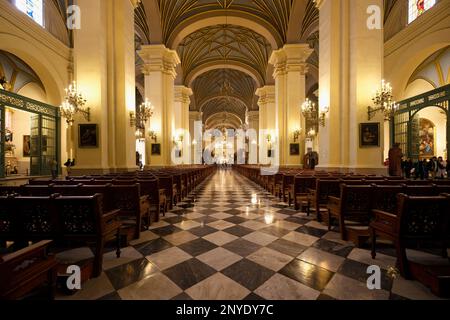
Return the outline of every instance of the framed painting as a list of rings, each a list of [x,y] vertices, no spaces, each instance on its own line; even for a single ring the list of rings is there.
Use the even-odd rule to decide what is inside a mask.
[[[97,148],[98,146],[98,125],[96,124],[80,124],[79,127],[79,147],[82,148]]]
[[[379,147],[380,145],[380,123],[361,123],[360,126],[360,147],[362,148]]]
[[[30,135],[24,135],[23,138],[23,156],[24,158],[32,156],[31,155],[31,139]]]
[[[300,145],[298,144],[290,144],[290,155],[293,156],[299,156],[300,154]]]
[[[152,144],[151,147],[151,155],[161,155],[161,144]]]

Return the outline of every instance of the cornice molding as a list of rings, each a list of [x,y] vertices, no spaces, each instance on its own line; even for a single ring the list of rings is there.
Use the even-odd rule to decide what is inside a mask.
[[[192,89],[185,86],[175,86],[175,102],[180,102],[184,104],[190,104],[191,101],[190,96],[194,95]]]
[[[70,55],[71,49],[66,45],[55,37],[49,32],[17,9],[13,4],[8,1],[0,1],[0,10],[1,14],[0,19],[5,19],[9,23],[21,30],[26,36],[30,37],[40,44],[46,47],[66,60],[70,61]],[[2,30],[0,33],[5,33],[6,30]]]
[[[433,8],[429,10],[420,17],[400,31],[387,41],[385,43],[384,47],[385,57],[387,57],[403,47],[410,45],[412,42],[416,42],[419,37],[425,37],[431,33],[443,29],[435,26],[440,24],[444,21],[448,21],[448,17],[450,14],[450,7],[448,4],[449,0],[445,0],[437,3]]]

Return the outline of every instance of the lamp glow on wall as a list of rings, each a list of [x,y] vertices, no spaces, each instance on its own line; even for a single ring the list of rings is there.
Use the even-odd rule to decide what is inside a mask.
[[[382,80],[381,87],[377,90],[372,99],[375,107],[368,106],[368,117],[369,121],[373,119],[378,112],[383,112],[384,114],[385,121],[390,121],[395,115],[400,106],[392,99],[394,98],[392,92],[393,90],[391,85],[384,80]]]
[[[136,111],[130,111],[130,127],[136,127],[136,139],[143,139],[145,135],[145,131],[146,123],[150,120],[153,115],[154,111],[154,107],[151,102],[147,98],[141,105],[136,108]]]
[[[297,142],[298,141],[301,134],[301,129],[296,129],[293,133],[294,138],[294,142]]]
[[[329,107],[327,106],[323,106],[325,107],[320,108],[319,113],[319,124],[321,127],[325,127],[326,123],[326,116],[329,112]]]
[[[68,125],[71,126],[73,125],[76,114],[82,114],[86,120],[86,121],[90,122],[90,108],[84,108],[87,102],[87,101],[79,91],[77,85],[74,80],[73,83],[69,85],[69,87],[65,89],[65,98],[63,102],[60,107],[61,116],[65,118]]]

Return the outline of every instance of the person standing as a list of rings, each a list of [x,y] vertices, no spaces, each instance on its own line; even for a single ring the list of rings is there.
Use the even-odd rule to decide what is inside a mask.
[[[395,143],[393,147],[389,150],[389,175],[392,176],[402,176],[402,163],[403,153],[399,143]]]
[[[437,169],[436,178],[439,179],[443,179],[445,178],[446,170],[446,164],[443,159],[442,157],[439,157],[437,161]]]
[[[408,179],[412,178],[411,177],[411,172],[413,168],[413,163],[411,159],[407,159],[404,163],[405,177]]]

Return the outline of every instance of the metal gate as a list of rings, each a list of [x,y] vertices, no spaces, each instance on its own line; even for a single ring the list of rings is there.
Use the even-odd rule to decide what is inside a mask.
[[[5,107],[22,110],[31,113],[30,152],[30,175],[34,176],[45,175],[50,175],[53,162],[57,161],[59,169],[61,167],[60,158],[60,119],[59,108],[27,98],[4,90],[0,90],[0,177],[4,177],[5,171],[5,165],[4,161],[5,157]]]
[[[418,133],[418,121],[417,114],[422,110],[429,107],[435,107],[441,109],[443,116],[446,116],[446,145],[447,155],[448,157],[450,130],[449,121],[448,121],[450,114],[449,108],[450,100],[450,84],[420,95],[403,101],[399,103],[399,109],[391,121],[391,146],[395,143],[399,143],[405,155],[414,160],[418,160],[420,156],[419,140],[417,139]]]

